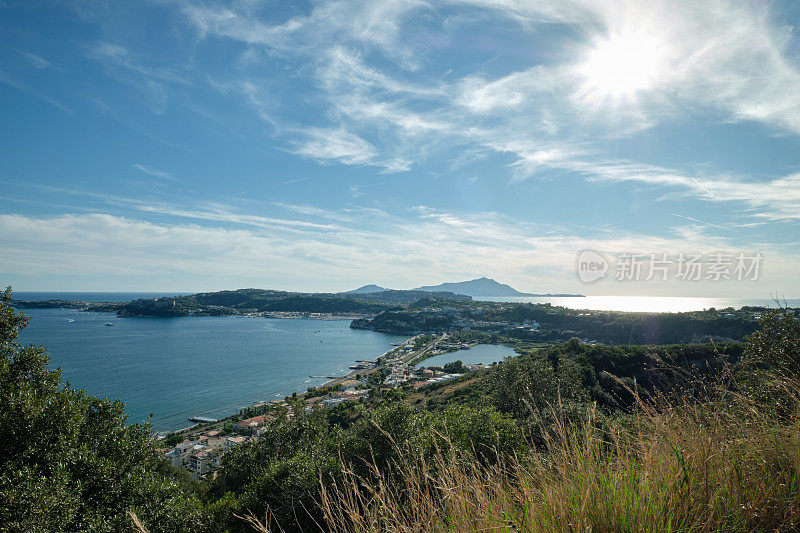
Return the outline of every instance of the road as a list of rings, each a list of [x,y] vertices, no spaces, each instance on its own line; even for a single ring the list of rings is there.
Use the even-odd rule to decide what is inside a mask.
[[[449,333],[442,333],[437,336],[418,350],[413,350],[401,355],[399,359],[391,361],[394,362],[400,362],[405,364],[424,359],[426,355],[440,343],[449,338]],[[322,387],[334,386],[339,383],[346,380],[355,379],[357,375],[366,376],[375,372],[379,371],[388,367],[388,362],[370,369],[353,370],[343,376],[331,380],[325,383]],[[404,344],[412,343],[417,336],[407,340]],[[398,347],[383,355],[387,356],[400,348]]]

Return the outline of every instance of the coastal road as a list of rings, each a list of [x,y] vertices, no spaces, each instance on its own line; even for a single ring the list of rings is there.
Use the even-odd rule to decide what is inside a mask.
[[[426,355],[440,343],[449,338],[449,333],[443,333],[434,337],[430,342],[426,344],[418,350],[408,352],[399,358],[399,361],[409,365],[412,361],[424,359]],[[334,386],[343,381],[354,379],[357,375],[366,376],[389,366],[387,364],[382,364],[371,369],[353,370],[342,376],[325,383],[322,387]],[[404,344],[411,342],[418,336],[416,336],[407,340]]]

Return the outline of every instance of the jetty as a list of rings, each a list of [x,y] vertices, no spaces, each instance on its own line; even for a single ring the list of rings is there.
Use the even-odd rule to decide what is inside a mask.
[[[218,419],[211,418],[207,417],[197,416],[193,416],[188,418],[189,421],[197,423],[214,423],[218,422]]]

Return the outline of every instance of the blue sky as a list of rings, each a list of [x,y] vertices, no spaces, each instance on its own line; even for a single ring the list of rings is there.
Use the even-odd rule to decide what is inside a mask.
[[[52,2],[2,0],[0,4],[0,247],[0,280],[22,290],[210,290],[251,286],[303,290],[345,290],[368,282],[399,288],[488,276],[532,292],[753,297],[799,297],[800,232],[800,7],[791,2],[557,1],[498,0],[319,2],[234,1]],[[759,281],[579,282],[575,274],[576,255],[587,248],[603,253],[763,253],[764,259]]]

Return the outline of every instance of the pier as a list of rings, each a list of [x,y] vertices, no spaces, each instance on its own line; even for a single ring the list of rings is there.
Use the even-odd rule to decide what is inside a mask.
[[[193,416],[188,418],[189,421],[197,423],[213,423],[218,422],[218,420],[213,418],[198,416]]]

